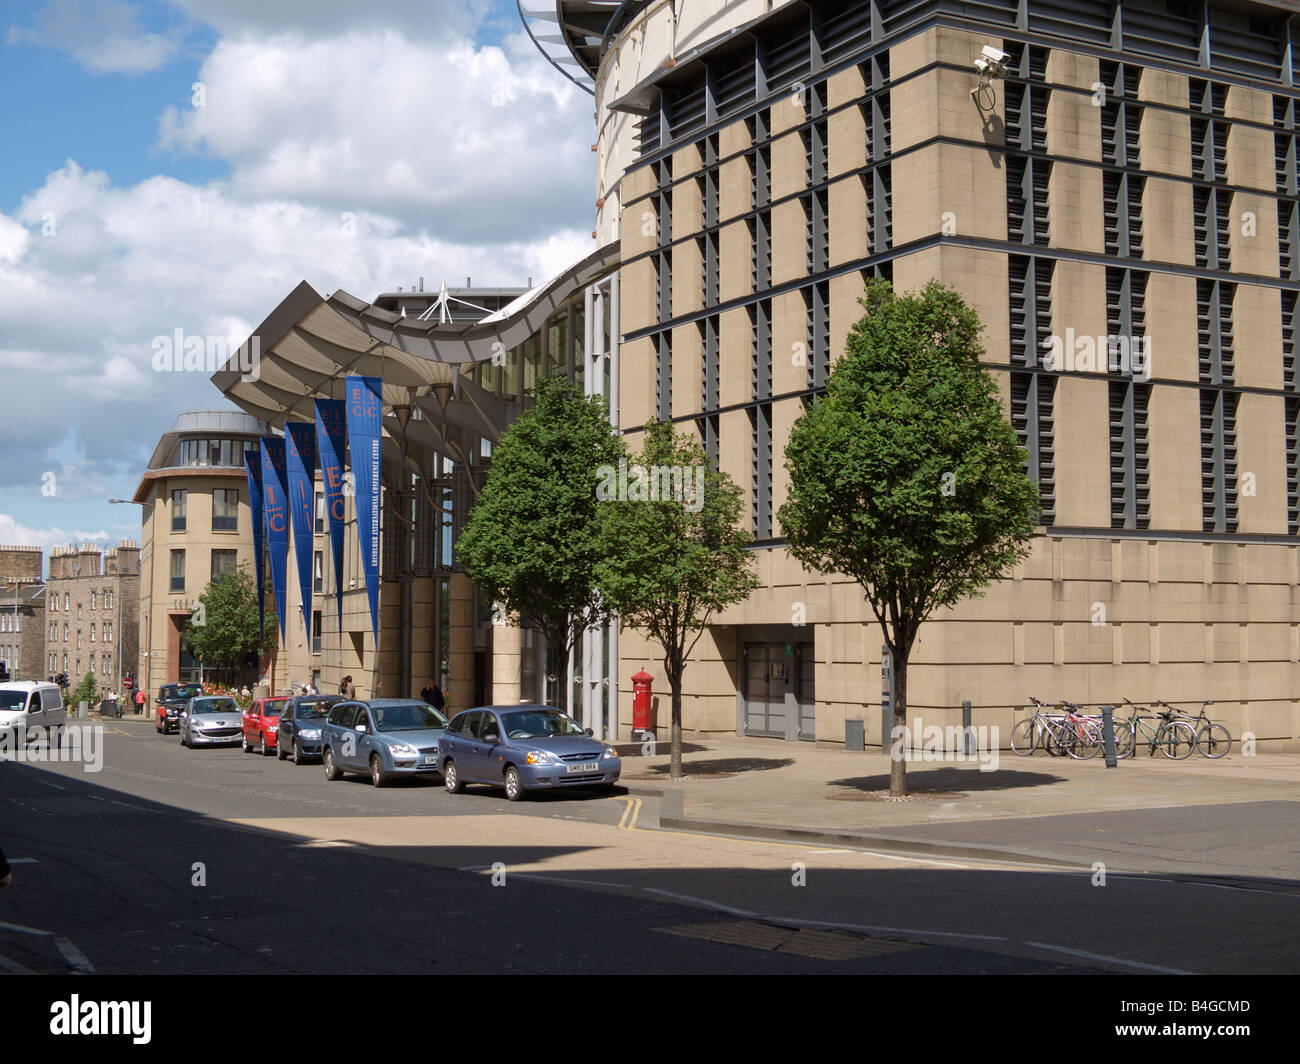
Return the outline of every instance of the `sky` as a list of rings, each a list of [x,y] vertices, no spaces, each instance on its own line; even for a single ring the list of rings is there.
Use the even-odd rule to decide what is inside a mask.
[[[140,507],[106,502],[132,496],[158,439],[184,410],[233,409],[203,372],[159,372],[153,368],[153,338],[182,333],[242,342],[302,279],[326,296],[341,288],[363,300],[417,282],[516,287],[551,276],[591,252],[595,194],[593,101],[544,61],[524,32],[514,3],[495,0],[0,0],[0,411],[0,545],[54,545],[140,538]]]

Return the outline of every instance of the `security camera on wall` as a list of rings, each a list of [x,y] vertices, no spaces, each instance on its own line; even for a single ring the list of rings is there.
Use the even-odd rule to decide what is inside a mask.
[[[984,45],[980,56],[973,61],[974,67],[981,76],[982,81],[1004,78],[1006,72],[1005,65],[1009,57],[1006,53],[990,45]]]
[[[973,65],[979,76],[979,83],[970,93],[982,110],[991,109],[995,102],[992,97],[991,81],[1004,78],[1006,74],[1006,63],[1009,57],[1004,51],[990,45],[985,45],[982,49],[981,55],[973,60]],[[983,98],[987,93],[988,99]]]

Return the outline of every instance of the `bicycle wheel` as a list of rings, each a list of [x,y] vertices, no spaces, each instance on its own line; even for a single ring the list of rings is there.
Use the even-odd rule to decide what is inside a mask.
[[[1070,727],[1071,743],[1068,752],[1072,758],[1083,760],[1094,758],[1100,751],[1102,744],[1101,729],[1093,721],[1079,721]]]
[[[1163,724],[1157,735],[1157,744],[1165,758],[1180,760],[1189,757],[1197,745],[1196,733],[1189,723],[1181,721]]]
[[[1130,722],[1114,719],[1113,722],[1115,754],[1117,759],[1121,759],[1131,757],[1135,747],[1134,730]]]
[[[1066,749],[1062,744],[1063,739],[1061,727],[1054,724],[1046,727],[1042,737],[1042,744],[1049,756],[1056,757],[1066,756]]]
[[[1197,748],[1202,756],[1216,759],[1224,756],[1230,751],[1232,743],[1232,737],[1226,728],[1221,725],[1213,724],[1208,724],[1203,726],[1197,735]]]
[[[1030,717],[1019,722],[1013,727],[1010,737],[1011,748],[1017,756],[1031,756],[1036,748],[1038,737],[1034,718]]]

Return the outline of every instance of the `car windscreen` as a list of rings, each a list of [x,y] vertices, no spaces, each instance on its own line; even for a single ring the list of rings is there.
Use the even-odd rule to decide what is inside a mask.
[[[430,706],[418,703],[402,703],[402,704],[383,706],[372,706],[370,711],[374,719],[377,730],[385,732],[396,731],[446,728],[447,719]]]
[[[202,688],[198,685],[165,685],[160,691],[160,700],[175,701],[185,701],[202,695]]]
[[[521,710],[502,713],[507,738],[530,738],[560,735],[582,735],[586,733],[579,724],[566,714],[556,710]]]
[[[296,719],[301,720],[324,719],[335,701],[320,699],[322,700],[302,701],[297,702],[293,715]]]
[[[26,693],[22,691],[8,690],[0,691],[0,710],[5,710],[22,709],[26,703]]]
[[[238,712],[237,704],[231,699],[196,699],[191,705],[190,710],[193,715],[234,713]]]

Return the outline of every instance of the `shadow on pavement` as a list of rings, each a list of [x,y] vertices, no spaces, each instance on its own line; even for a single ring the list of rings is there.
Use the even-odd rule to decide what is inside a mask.
[[[1068,782],[1064,777],[1042,772],[1029,772],[1013,770],[1002,770],[992,772],[945,767],[918,771],[910,768],[907,775],[907,789],[910,794],[930,794],[953,792],[993,791],[1042,786]],[[845,788],[863,792],[889,792],[890,778],[888,772],[870,776],[848,778],[828,781],[830,786]]]

